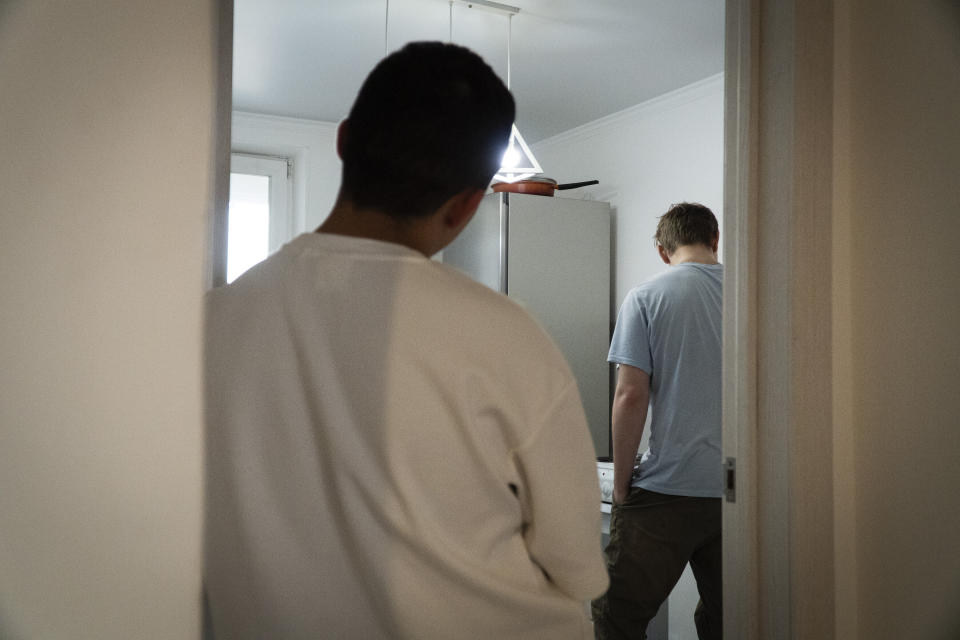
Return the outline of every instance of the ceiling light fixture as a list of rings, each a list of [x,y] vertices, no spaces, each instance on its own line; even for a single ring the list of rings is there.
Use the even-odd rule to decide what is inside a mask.
[[[541,167],[517,128],[513,123],[508,144],[501,161],[501,166],[492,179],[499,181],[511,183],[526,179],[542,172]],[[483,8],[508,15],[507,51],[507,72],[506,85],[509,90],[511,86],[511,64],[512,20],[513,16],[520,12],[520,8],[486,0],[450,0],[450,39],[452,43],[452,8],[455,1],[465,4],[468,8]]]

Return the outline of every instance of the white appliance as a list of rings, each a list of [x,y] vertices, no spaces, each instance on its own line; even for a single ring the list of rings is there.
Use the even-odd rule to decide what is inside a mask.
[[[459,268],[480,282],[517,300],[538,320],[562,350],[576,378],[598,457],[610,457],[609,398],[609,366],[606,361],[610,335],[610,208],[609,203],[513,193],[493,193],[484,197],[474,218],[455,241],[444,250],[443,261]]]
[[[598,478],[601,494],[601,532],[604,549],[609,541],[610,527],[610,521],[612,504],[613,482],[613,462],[597,461]]]
[[[613,462],[597,461],[598,480],[601,492],[601,527],[602,543],[605,550],[609,541],[613,486]],[[670,637],[668,633],[669,621],[669,612],[671,601],[676,597],[672,594],[662,605],[655,617],[651,620],[646,630],[648,640],[665,640]],[[681,581],[689,592],[687,573],[690,571],[688,567]]]

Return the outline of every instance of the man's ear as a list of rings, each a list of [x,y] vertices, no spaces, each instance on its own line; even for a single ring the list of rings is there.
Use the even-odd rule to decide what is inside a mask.
[[[479,189],[468,188],[453,196],[446,210],[444,217],[444,222],[445,226],[451,229],[460,229],[466,226],[476,211],[484,195],[485,190]]]
[[[657,249],[659,255],[661,259],[664,263],[669,265],[671,264],[669,255],[666,251],[663,246],[658,244]]]
[[[343,158],[343,153],[349,129],[348,123],[349,119],[345,119],[338,125],[336,140],[336,149],[338,156],[342,161]]]
[[[717,234],[712,239],[710,247],[714,253],[718,253],[719,241],[719,234]]]

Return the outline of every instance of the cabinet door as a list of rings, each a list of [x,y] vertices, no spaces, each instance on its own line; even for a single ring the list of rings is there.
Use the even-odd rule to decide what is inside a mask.
[[[508,294],[522,303],[554,338],[566,357],[576,378],[598,456],[609,456],[609,368],[606,357],[609,345],[610,273],[610,211],[607,203],[540,196],[510,194],[507,273]]]

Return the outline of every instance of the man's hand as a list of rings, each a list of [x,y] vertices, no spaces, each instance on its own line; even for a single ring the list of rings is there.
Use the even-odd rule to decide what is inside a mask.
[[[627,497],[629,493],[629,486],[622,488],[614,487],[612,498],[613,503],[618,505],[623,503]]]

